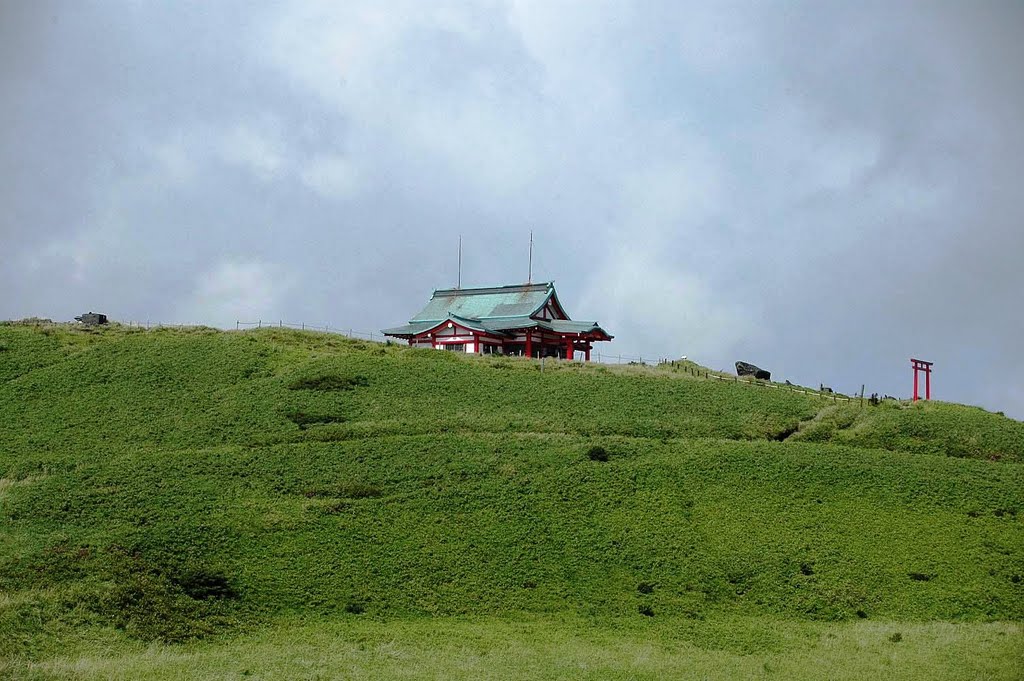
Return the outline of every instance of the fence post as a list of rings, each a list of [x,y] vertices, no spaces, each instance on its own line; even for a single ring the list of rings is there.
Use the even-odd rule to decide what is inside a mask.
[[[262,319],[258,320],[258,328],[261,328],[262,320],[260,320]]]

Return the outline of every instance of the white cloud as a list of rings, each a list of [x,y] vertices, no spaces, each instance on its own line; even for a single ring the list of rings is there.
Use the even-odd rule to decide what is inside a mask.
[[[383,10],[374,3],[323,4],[290,8],[266,24],[266,59],[282,74],[334,109],[358,138],[401,150],[401,159],[430,165],[434,172],[450,173],[479,193],[513,194],[537,177],[543,146],[553,132],[522,54],[517,35],[503,21],[503,13],[488,7],[455,1],[450,3],[412,3]]]
[[[176,185],[184,184],[194,179],[197,164],[190,145],[180,132],[178,134],[153,144],[149,150],[156,166],[156,172],[160,177],[161,181]]]
[[[356,196],[359,192],[361,184],[359,173],[350,159],[335,155],[326,155],[313,158],[301,172],[301,180],[309,188],[324,197],[338,199],[350,199]]]
[[[287,269],[279,265],[248,259],[231,259],[220,262],[210,269],[200,274],[195,280],[192,295],[178,306],[174,315],[176,323],[203,323],[216,326],[231,327],[237,321],[278,320],[288,315],[281,305],[295,285],[297,280]]]
[[[621,251],[622,255],[596,274],[579,310],[603,311],[599,320],[604,328],[617,337],[616,346],[625,354],[639,355],[646,352],[665,357],[686,355],[699,361],[728,354],[729,350],[742,340],[747,341],[757,336],[757,310],[738,309],[709,289],[700,277],[689,274],[663,260],[663,253]]]
[[[239,124],[220,138],[219,150],[224,160],[232,164],[245,168],[263,181],[269,181],[278,178],[285,165],[283,145],[279,139],[277,132],[265,126],[261,129],[245,124]]]

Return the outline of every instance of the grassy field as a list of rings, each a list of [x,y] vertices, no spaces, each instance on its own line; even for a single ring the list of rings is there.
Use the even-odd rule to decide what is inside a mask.
[[[294,331],[84,329],[54,325],[0,324],[0,674],[22,678],[354,678],[864,678],[1022,678],[1024,582],[1024,424],[977,408],[938,403],[832,403],[814,395],[700,378],[677,367],[606,367],[494,357],[475,358]]]
[[[173,647],[97,641],[74,656],[59,655],[37,662],[22,662],[0,669],[14,679],[280,679],[387,679],[404,678],[451,679],[714,679],[861,680],[867,678],[961,680],[1015,680],[1024,677],[1019,624],[879,623],[863,622],[836,624],[739,618],[705,621],[651,622],[644,626],[596,626],[586,622],[529,618],[407,619],[387,622],[333,619],[262,628],[243,638]]]

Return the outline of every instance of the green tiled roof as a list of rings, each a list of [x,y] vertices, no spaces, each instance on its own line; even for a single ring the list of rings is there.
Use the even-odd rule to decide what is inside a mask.
[[[557,308],[561,310],[552,282],[545,283],[470,289],[436,289],[427,305],[405,325],[383,330],[384,335],[410,337],[425,332],[447,321],[451,321],[471,330],[488,332],[498,335],[508,335],[513,329],[540,328],[563,334],[581,334],[591,332],[598,332],[611,338],[596,322],[578,322],[567,320],[548,320],[535,318],[552,299]]]
[[[596,330],[602,330],[596,322],[587,322],[564,320],[551,320],[545,323],[556,333],[584,333]]]
[[[464,318],[480,320],[503,317],[529,317],[541,310],[554,292],[553,282],[523,285],[469,289],[441,289],[435,291],[430,301],[424,309],[409,321],[441,321],[452,315]]]

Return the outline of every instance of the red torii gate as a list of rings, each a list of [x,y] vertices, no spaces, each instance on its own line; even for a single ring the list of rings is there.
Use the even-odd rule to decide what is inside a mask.
[[[913,401],[918,401],[919,397],[919,385],[918,376],[919,372],[925,373],[925,399],[930,401],[930,376],[932,369],[933,363],[913,358],[910,358],[914,372],[913,397]]]

